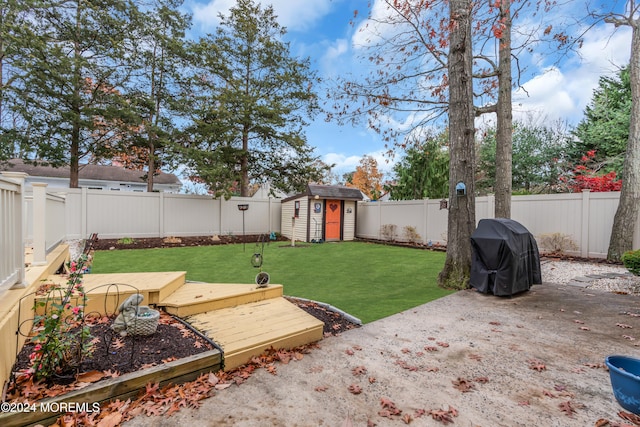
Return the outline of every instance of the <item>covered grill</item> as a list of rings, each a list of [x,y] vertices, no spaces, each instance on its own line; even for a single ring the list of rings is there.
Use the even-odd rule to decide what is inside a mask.
[[[496,219],[482,219],[471,236],[472,252],[472,263],[470,277],[471,286],[484,293],[491,293],[498,296],[506,296],[529,290],[532,284],[542,284],[541,276],[540,259],[537,244],[532,234],[521,224],[511,219],[500,218]]]

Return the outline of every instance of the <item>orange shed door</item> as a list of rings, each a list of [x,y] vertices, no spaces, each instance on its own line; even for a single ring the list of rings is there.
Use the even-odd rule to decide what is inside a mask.
[[[325,213],[326,211],[325,226],[325,240],[340,240],[341,222],[341,202],[338,200],[326,200],[326,206]]]

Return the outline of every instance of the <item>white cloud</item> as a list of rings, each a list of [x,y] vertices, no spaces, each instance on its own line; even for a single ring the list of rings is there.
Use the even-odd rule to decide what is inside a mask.
[[[560,65],[562,69],[554,67],[539,71],[535,76],[523,84],[523,88],[516,90],[513,95],[514,103],[514,117],[523,119],[525,115],[532,115],[544,116],[550,120],[565,119],[574,124],[582,117],[585,107],[589,103],[601,77],[615,75],[619,67],[626,65],[629,61],[630,54],[631,32],[623,29],[614,32],[612,27],[603,25],[594,28],[585,35],[583,45],[579,52]]]
[[[337,39],[326,49],[320,61],[320,65],[325,75],[330,76],[337,75],[336,71],[344,65],[344,63],[351,60],[351,58],[346,58],[346,61],[341,60],[349,50],[348,40],[344,39]]]
[[[264,6],[272,4],[279,23],[290,31],[297,31],[307,29],[329,12],[333,6],[331,0],[296,1],[286,0],[273,0],[259,2]],[[236,4],[236,0],[211,0],[205,4],[197,2],[193,2],[189,5],[192,12],[194,22],[198,25],[206,32],[211,32],[219,22],[218,14],[227,15],[230,8]]]
[[[384,149],[364,154],[362,156],[350,155],[349,156],[341,153],[328,153],[322,156],[322,161],[330,165],[335,164],[332,171],[341,177],[343,174],[354,171],[359,164],[361,159],[366,155],[373,157],[377,162],[379,171],[384,173],[386,178],[391,177],[393,167],[396,161],[386,156]]]

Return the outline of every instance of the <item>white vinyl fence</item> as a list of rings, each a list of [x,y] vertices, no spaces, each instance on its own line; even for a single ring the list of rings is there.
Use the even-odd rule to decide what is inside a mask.
[[[66,190],[66,231],[67,239],[77,239],[86,238],[96,232],[100,238],[190,236],[242,234],[244,217],[244,233],[249,234],[256,234],[280,231],[280,199],[258,199],[234,197],[228,200],[216,199],[206,196],[160,193],[112,192],[82,188]],[[243,212],[238,209],[238,204],[249,204],[249,209]]]
[[[575,243],[578,249],[569,253],[585,257],[604,258],[607,252],[614,217],[619,201],[619,192],[593,193],[586,191],[581,193],[526,196],[513,196],[512,201],[512,219],[522,223],[538,240],[542,234],[559,233],[568,237]],[[384,239],[381,228],[387,224],[396,224],[398,241],[408,240],[403,231],[405,226],[413,227],[421,237],[424,244],[446,244],[447,216],[449,211],[440,208],[440,202],[436,200],[418,200],[414,201],[368,202],[359,203],[358,216],[357,236],[363,238]],[[494,217],[494,196],[476,197],[476,220]],[[635,230],[629,230],[634,236],[634,248],[640,248],[640,219]]]

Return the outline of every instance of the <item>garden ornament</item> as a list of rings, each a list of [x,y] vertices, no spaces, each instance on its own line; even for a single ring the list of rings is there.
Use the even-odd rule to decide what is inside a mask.
[[[127,325],[133,324],[136,320],[138,308],[144,297],[140,294],[134,294],[129,297],[119,306],[118,311],[119,313],[111,327],[114,331],[118,332],[122,336],[127,336]]]

